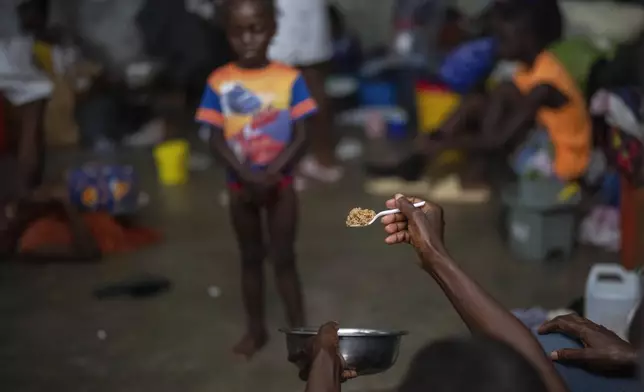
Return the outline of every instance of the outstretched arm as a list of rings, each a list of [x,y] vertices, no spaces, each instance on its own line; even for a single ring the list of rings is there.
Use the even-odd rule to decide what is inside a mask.
[[[540,373],[550,392],[567,390],[549,359],[545,355],[543,350],[532,334],[522,323],[500,304],[485,290],[460,269],[454,260],[448,254],[433,260],[423,259],[424,269],[432,276],[442,289],[460,316],[472,333],[485,335],[506,343],[524,355]]]
[[[462,270],[446,251],[443,241],[443,224],[442,208],[427,202],[423,210],[416,208],[411,204],[420,200],[409,201],[401,195],[397,195],[396,199],[387,201],[387,208],[399,208],[403,213],[383,218],[383,223],[388,236],[386,242],[390,244],[405,242],[412,244],[418,253],[422,268],[431,275],[444,292],[462,319],[474,334],[482,334],[506,343],[524,355],[538,371],[551,392],[565,392],[567,388],[537,341],[526,327]]]

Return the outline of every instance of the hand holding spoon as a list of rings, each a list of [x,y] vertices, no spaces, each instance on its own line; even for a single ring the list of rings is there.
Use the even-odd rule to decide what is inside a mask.
[[[400,213],[401,212],[399,209],[395,209],[382,211],[376,214],[373,210],[354,209],[349,213],[349,217],[347,221],[347,227],[365,227],[370,225],[377,221],[380,218],[384,216]],[[371,219],[363,223],[361,222],[357,224],[350,224],[349,220],[354,214],[360,221],[360,218],[365,219],[361,213],[365,213],[369,214],[369,212],[374,215]],[[413,207],[419,208],[425,205],[425,201],[420,201],[422,202],[415,203]]]

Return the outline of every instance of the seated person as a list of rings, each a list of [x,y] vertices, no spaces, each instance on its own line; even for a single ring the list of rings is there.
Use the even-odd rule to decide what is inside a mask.
[[[406,374],[397,390],[399,392],[451,391],[458,392],[544,392],[548,391],[540,377],[531,364],[516,351],[507,345],[496,340],[483,337],[472,337],[470,338],[453,338],[443,339],[432,343],[419,350],[415,355]],[[455,375],[463,375],[466,377],[459,377]]]
[[[493,91],[489,97],[475,95],[467,97],[459,109],[445,122],[440,131],[424,145],[428,151],[434,153],[446,148],[464,149],[480,159],[472,166],[477,169],[472,179],[480,181],[480,170],[491,153],[507,148],[514,149],[527,140],[535,124],[541,131],[532,136],[540,140],[545,136],[551,147],[534,152],[535,157],[547,156],[549,164],[539,166],[540,172],[548,177],[555,177],[563,181],[576,180],[583,176],[589,163],[591,152],[591,124],[584,97],[573,79],[558,60],[546,49],[558,35],[551,29],[561,29],[561,14],[554,8],[531,3],[527,4],[510,3],[496,4],[494,28],[498,37],[500,56],[505,59],[518,62],[519,66],[511,82],[503,83]],[[530,159],[523,159],[515,170],[521,175],[537,164]]]
[[[596,392],[639,391],[641,386],[635,375],[638,356],[636,347],[622,340],[612,332],[578,316],[563,316],[545,324],[539,329],[540,334],[559,333],[560,345],[565,335],[578,340],[577,348],[558,348],[542,336],[536,336],[465,273],[450,256],[444,244],[444,223],[442,210],[438,205],[427,203],[420,209],[413,206],[419,199],[408,199],[396,194],[396,198],[386,202],[387,208],[399,208],[401,213],[384,217],[382,221],[387,236],[385,242],[389,244],[409,243],[417,252],[421,266],[438,284],[475,337],[469,340],[450,340],[437,343],[421,350],[413,362],[399,390],[403,392],[448,391],[549,391]],[[338,392],[342,381],[356,376],[355,370],[346,367],[338,350],[337,323],[324,324],[306,352],[293,355],[289,360],[297,364],[301,371],[300,376],[308,379],[307,391],[327,391]],[[607,371],[620,374],[621,378],[601,377]],[[635,322],[631,329],[641,335],[641,322]],[[639,321],[641,317],[641,308],[633,318]],[[586,368],[590,371],[578,371],[574,366]]]

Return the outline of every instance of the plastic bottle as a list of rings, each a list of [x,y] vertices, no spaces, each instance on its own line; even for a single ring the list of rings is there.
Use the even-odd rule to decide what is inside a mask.
[[[641,295],[641,282],[638,273],[626,271],[622,266],[615,264],[595,264],[591,270],[586,283],[586,291],[585,314],[586,318],[611,330],[624,338],[628,329],[628,321],[629,315],[639,302]]]

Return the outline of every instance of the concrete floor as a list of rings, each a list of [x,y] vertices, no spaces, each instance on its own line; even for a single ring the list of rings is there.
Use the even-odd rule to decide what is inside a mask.
[[[222,181],[218,169],[195,174],[188,186],[174,189],[158,189],[152,176],[144,179],[153,201],[142,216],[147,224],[162,228],[168,238],[164,244],[133,254],[106,260],[100,264],[32,266],[16,264],[0,264],[0,383],[2,391],[103,391],[280,392],[301,391],[305,387],[297,378],[295,368],[286,362],[284,338],[276,331],[283,324],[283,313],[272,283],[267,290],[269,326],[273,334],[268,347],[249,363],[232,356],[229,350],[243,329],[237,253],[226,210],[217,203]],[[424,343],[446,335],[465,332],[463,326],[436,285],[414,263],[414,254],[406,247],[388,248],[382,242],[383,235],[379,227],[348,231],[343,225],[347,211],[354,206],[378,208],[384,200],[363,194],[359,168],[353,168],[341,184],[308,191],[302,195],[299,261],[312,326],[333,319],[348,327],[395,328],[411,331],[403,340],[399,362],[387,373],[352,381],[344,386],[346,391],[384,390],[397,385],[413,353]],[[512,308],[538,305],[548,308],[561,307],[581,293],[590,263],[615,258],[592,250],[580,250],[573,261],[551,265],[526,264],[514,260],[503,245],[494,225],[497,209],[487,206],[446,206],[447,240],[454,257],[505,305]],[[142,273],[162,274],[173,281],[172,291],[152,299],[97,301],[91,292],[100,285]],[[151,154],[137,153],[131,156],[142,173],[153,173]],[[213,285],[222,289],[220,298],[211,298],[206,290]],[[105,331],[106,339],[98,339],[97,331]]]

